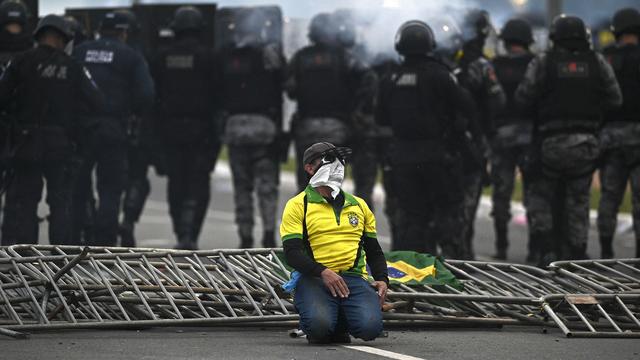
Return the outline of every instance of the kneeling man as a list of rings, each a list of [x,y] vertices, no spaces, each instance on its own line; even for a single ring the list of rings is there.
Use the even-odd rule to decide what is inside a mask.
[[[284,210],[280,231],[287,263],[301,274],[295,289],[295,305],[300,315],[300,326],[311,343],[337,343],[350,342],[349,335],[366,340],[374,340],[382,331],[382,315],[381,306],[386,295],[388,284],[386,261],[376,237],[375,218],[368,205],[362,199],[345,192],[341,188],[344,177],[345,158],[352,152],[349,148],[336,148],[333,144],[322,142],[311,145],[303,154],[304,169],[310,180],[305,190],[288,201]],[[370,284],[367,264],[374,280]]]

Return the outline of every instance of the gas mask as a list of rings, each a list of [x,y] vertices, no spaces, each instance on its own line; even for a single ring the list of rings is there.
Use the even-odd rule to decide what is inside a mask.
[[[319,167],[308,183],[313,187],[327,186],[332,189],[331,196],[335,199],[339,193],[344,179],[345,169],[343,161],[334,155],[325,155],[322,159]]]

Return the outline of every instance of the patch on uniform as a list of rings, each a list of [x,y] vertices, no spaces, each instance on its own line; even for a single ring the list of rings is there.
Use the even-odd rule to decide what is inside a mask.
[[[348,216],[349,222],[352,226],[353,227],[357,227],[357,226],[359,222],[358,218],[356,214],[357,213],[351,212],[347,214]]]
[[[171,69],[192,69],[194,65],[194,55],[171,55],[166,57],[166,68]]]
[[[400,75],[399,75],[395,81],[396,86],[416,86],[417,84],[417,74],[413,73],[405,73]]]
[[[580,62],[571,61],[567,62],[562,62],[558,63],[558,77],[563,78],[584,78],[589,76],[589,65],[584,62]]]
[[[56,79],[67,80],[67,67],[63,65],[59,65],[51,64],[47,65],[43,69],[42,64],[37,68],[42,78],[52,79]]]
[[[114,51],[96,50],[88,50],[85,56],[85,62],[90,63],[112,63],[114,58]]]

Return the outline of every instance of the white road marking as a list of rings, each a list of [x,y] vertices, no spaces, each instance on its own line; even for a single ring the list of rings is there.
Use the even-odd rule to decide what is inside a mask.
[[[383,350],[367,346],[351,346],[343,345],[343,347],[350,349],[372,354],[392,359],[401,360],[425,360],[425,359],[397,353],[385,350]]]

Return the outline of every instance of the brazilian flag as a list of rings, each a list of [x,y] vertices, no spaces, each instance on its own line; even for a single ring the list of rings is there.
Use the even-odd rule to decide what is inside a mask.
[[[410,251],[393,251],[385,253],[389,279],[391,284],[419,285],[438,286],[449,285],[460,290],[464,287],[446,267],[441,258],[427,254]]]

